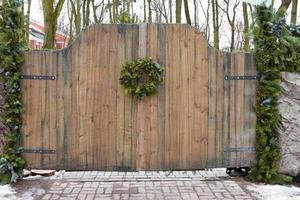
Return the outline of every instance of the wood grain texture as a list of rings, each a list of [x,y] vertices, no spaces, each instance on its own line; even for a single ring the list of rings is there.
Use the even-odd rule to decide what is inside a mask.
[[[256,81],[251,80],[243,81],[224,80],[225,75],[256,75],[254,55],[250,54],[221,52],[209,46],[203,35],[191,26],[176,24],[104,25],[106,24],[92,26],[82,33],[70,47],[57,51],[30,51],[25,53],[25,61],[22,73],[28,75],[56,75],[56,80],[22,80],[22,89],[25,108],[23,126],[23,148],[28,149],[48,149],[55,150],[55,154],[42,154],[24,153],[29,168],[47,168],[73,170],[152,170],[197,169],[216,167],[252,166],[255,161],[254,152],[224,152],[225,148],[255,147],[255,123],[256,119],[254,110]],[[158,93],[141,101],[134,100],[131,96],[126,95],[118,80],[123,62],[147,56],[152,57],[154,61],[165,67],[165,79],[158,89]]]

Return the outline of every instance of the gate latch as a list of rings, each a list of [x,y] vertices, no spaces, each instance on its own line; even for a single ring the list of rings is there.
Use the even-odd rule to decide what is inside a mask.
[[[241,147],[233,148],[225,147],[224,150],[224,152],[244,152],[248,153],[255,152],[255,147]]]

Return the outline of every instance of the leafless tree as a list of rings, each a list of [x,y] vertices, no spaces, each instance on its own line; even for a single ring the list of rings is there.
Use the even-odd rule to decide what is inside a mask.
[[[160,23],[164,22],[169,23],[168,14],[166,10],[166,8],[164,4],[164,1],[157,0],[153,0],[151,6],[151,7],[155,13],[155,21],[156,23]]]
[[[92,0],[92,4],[93,14],[94,23],[102,23],[104,19],[105,9],[106,6],[109,11],[111,8],[110,4],[105,5],[105,1],[103,0],[102,0],[96,4],[95,1],[96,0]],[[109,17],[111,24],[112,22],[112,16],[110,10],[109,12]]]
[[[218,5],[220,9],[224,12],[227,18],[229,24],[231,28],[231,35],[230,50],[232,51],[234,50],[235,42],[235,25],[236,21],[237,7],[239,6],[240,2],[240,0],[235,0],[233,4],[232,0],[224,0],[225,6],[223,7],[219,5]],[[230,16],[231,15],[233,16]]]

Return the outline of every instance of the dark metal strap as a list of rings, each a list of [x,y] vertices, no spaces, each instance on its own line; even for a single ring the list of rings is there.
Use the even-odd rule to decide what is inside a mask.
[[[55,76],[38,75],[23,75],[22,74],[21,79],[39,80],[55,80]]]
[[[21,153],[33,153],[48,154],[55,154],[55,150],[45,149],[23,149],[22,148]]]
[[[247,153],[255,152],[255,147],[241,147],[233,148],[225,147],[224,150],[224,152],[249,152]]]
[[[228,80],[257,80],[259,79],[259,75],[247,75],[237,76],[233,76],[225,75],[225,78],[223,79]]]

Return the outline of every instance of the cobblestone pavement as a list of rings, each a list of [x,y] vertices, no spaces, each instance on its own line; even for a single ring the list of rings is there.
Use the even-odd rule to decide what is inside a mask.
[[[64,200],[71,200],[75,199],[82,200],[103,200],[114,199],[118,200],[125,199],[139,200],[148,199],[188,199],[192,200],[203,199],[220,199],[224,200],[229,199],[255,199],[249,192],[245,190],[242,184],[227,176],[224,169],[216,169],[207,171],[185,171],[163,172],[99,172],[95,171],[87,172],[65,172],[61,178],[53,180],[45,192],[39,196],[35,196],[36,199],[49,200],[55,199]]]

